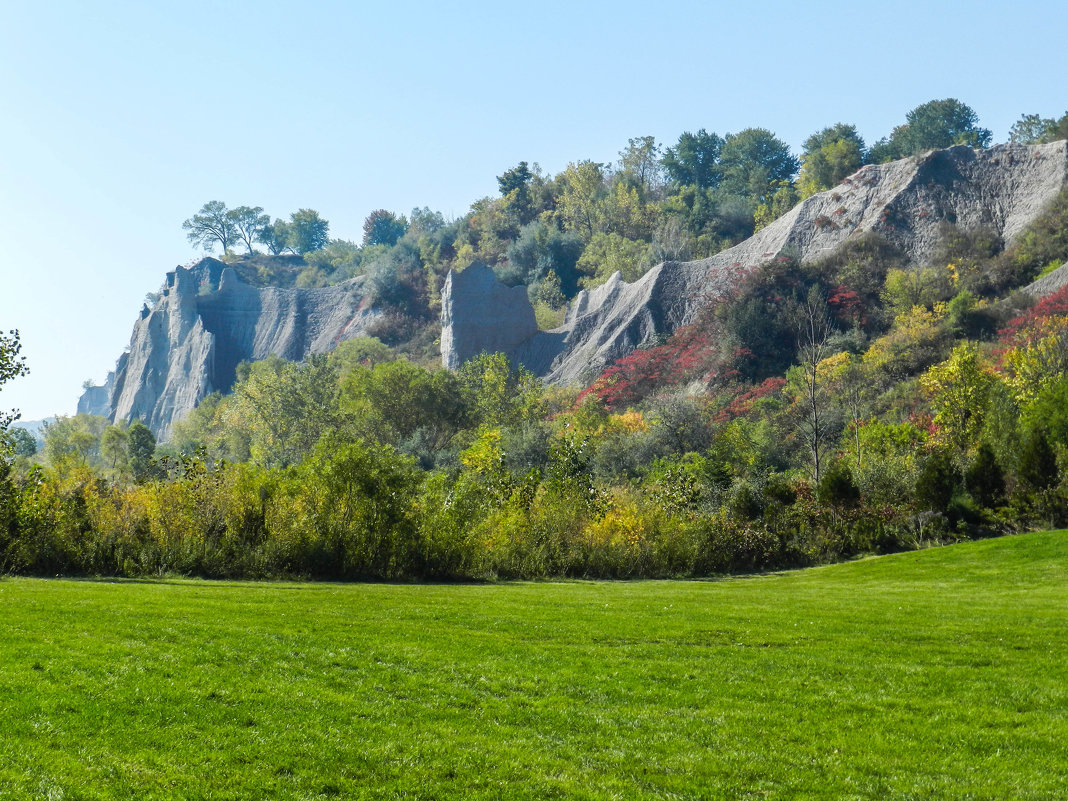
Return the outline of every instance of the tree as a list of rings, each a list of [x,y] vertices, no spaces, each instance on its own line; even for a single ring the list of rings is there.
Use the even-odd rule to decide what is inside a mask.
[[[257,241],[267,246],[271,254],[275,255],[279,255],[287,249],[290,235],[290,226],[286,221],[276,218],[273,223],[266,225],[260,230]]]
[[[31,457],[37,453],[37,441],[29,431],[23,428],[17,427],[0,432],[0,453],[4,451],[5,444],[15,456]]]
[[[736,195],[748,197],[757,203],[765,201],[769,188],[778,182],[791,180],[799,168],[799,161],[791,153],[788,145],[764,128],[749,128],[734,134],[728,134],[724,141],[720,155],[720,165],[723,175],[721,185],[724,191]]]
[[[1047,143],[1061,139],[1068,138],[1068,112],[1058,120],[1047,118],[1042,118],[1036,114],[1025,114],[1010,128],[1010,142],[1014,144],[1030,145]]]
[[[253,461],[268,466],[284,466],[297,463],[306,457],[325,433],[337,429],[342,423],[338,409],[338,365],[323,355],[312,355],[304,364],[293,364],[273,355],[264,360],[240,367],[231,402],[227,407],[228,423],[247,432]]]
[[[985,442],[980,445],[972,462],[965,474],[965,486],[975,501],[985,508],[994,509],[1004,502],[1006,486],[1003,471],[991,446]]]
[[[113,425],[105,429],[101,437],[100,447],[103,460],[112,470],[119,471],[126,467],[129,458],[128,449],[128,433],[121,426]]]
[[[441,212],[433,211],[428,207],[417,208],[417,207],[412,209],[409,217],[410,223],[408,229],[420,234],[432,234],[442,229],[447,225]]]
[[[920,384],[931,400],[935,413],[934,421],[939,428],[939,438],[949,443],[959,453],[963,454],[977,441],[982,430],[993,384],[996,380],[989,368],[982,363],[976,345],[970,341],[956,347],[947,361],[932,367],[920,378]]]
[[[620,152],[619,177],[634,185],[642,194],[643,198],[656,195],[663,183],[663,169],[661,165],[662,151],[652,135],[629,139],[627,147]]]
[[[916,500],[920,508],[940,513],[947,510],[957,488],[959,477],[951,459],[944,451],[936,450],[929,454],[922,466],[916,482],[915,491]]]
[[[18,329],[12,329],[6,335],[0,332],[0,385],[13,378],[24,375],[29,372],[25,362],[25,357],[21,355],[21,344]],[[7,413],[0,412],[0,432],[6,431],[11,422],[20,418],[17,409]]]
[[[233,224],[237,237],[244,242],[250,255],[254,250],[253,243],[262,241],[262,236],[264,232],[271,224],[269,215],[264,214],[262,207],[255,207],[241,206],[227,212],[227,216]]]
[[[799,184],[801,197],[806,198],[821,191],[829,189],[860,168],[864,162],[865,152],[864,142],[853,125],[839,123],[810,136],[805,142]]]
[[[1018,456],[1017,471],[1020,481],[1028,488],[1039,492],[1055,486],[1059,481],[1059,471],[1056,456],[1045,431],[1039,428],[1030,430],[1025,437]]]
[[[148,480],[154,476],[157,471],[154,459],[156,440],[152,430],[136,419],[130,426],[127,432],[127,448],[130,469],[135,481],[140,483]]]
[[[675,147],[667,149],[661,162],[671,181],[678,186],[692,185],[702,188],[713,188],[718,185],[721,175],[718,163],[724,140],[715,133],[707,133],[703,128],[696,133],[684,132]]]
[[[888,140],[881,140],[873,147],[871,159],[874,163],[915,155],[927,150],[963,145],[978,148],[987,147],[992,139],[992,131],[978,126],[978,116],[975,111],[965,104],[953,98],[942,100],[934,100],[912,109],[906,116],[906,123],[895,128]]]
[[[817,488],[817,498],[821,503],[835,507],[853,507],[860,501],[860,492],[857,486],[851,470],[842,460],[833,464],[824,474]]]
[[[363,223],[363,246],[383,245],[392,247],[408,231],[408,222],[403,215],[398,215],[383,209],[378,209],[370,213]]]
[[[800,365],[801,402],[802,412],[799,427],[808,450],[811,463],[813,481],[818,485],[821,480],[824,457],[830,435],[830,410],[826,397],[825,382],[820,374],[819,365],[830,353],[829,341],[832,333],[831,321],[826,302],[816,287],[812,288],[804,305],[799,309],[797,321],[797,340]]]
[[[577,232],[587,243],[594,234],[602,230],[602,210],[599,204],[605,195],[604,176],[604,165],[589,160],[570,164],[561,175],[562,190],[559,200],[558,209],[566,228]]]
[[[523,225],[531,221],[533,208],[531,193],[531,185],[534,175],[530,170],[526,161],[522,161],[516,166],[497,177],[500,193],[505,204],[516,215],[519,225]]]
[[[287,246],[299,254],[303,254],[318,250],[326,246],[329,241],[329,223],[320,217],[317,211],[310,209],[301,209],[291,215],[287,241]]]
[[[236,226],[224,202],[215,200],[206,203],[197,214],[183,222],[182,228],[187,231],[187,237],[194,246],[201,247],[208,252],[212,252],[217,243],[224,254],[237,240],[238,234]]]

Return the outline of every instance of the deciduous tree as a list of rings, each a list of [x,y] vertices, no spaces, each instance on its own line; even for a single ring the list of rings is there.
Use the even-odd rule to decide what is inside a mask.
[[[29,373],[25,361],[25,357],[21,355],[21,344],[18,329],[12,329],[6,335],[0,332],[0,386],[11,379]],[[6,430],[10,423],[18,419],[19,414],[16,410],[6,413],[0,413],[0,432]]]
[[[182,228],[187,231],[187,237],[192,244],[209,252],[213,251],[216,244],[220,246],[224,254],[238,239],[237,227],[224,202],[215,200],[205,204],[198,213],[183,222]]]
[[[703,188],[715,188],[722,177],[718,162],[725,141],[715,133],[708,133],[703,128],[695,133],[684,132],[675,146],[667,149],[662,160],[662,164],[670,180],[679,187],[691,185]]]
[[[303,254],[318,250],[326,246],[329,241],[329,223],[320,217],[317,211],[310,209],[302,209],[292,214],[288,227],[287,246],[299,254]]]
[[[263,233],[271,223],[269,215],[263,213],[262,207],[255,207],[241,206],[227,212],[227,216],[231,221],[237,236],[246,246],[249,254],[254,252],[254,243],[262,241]]]

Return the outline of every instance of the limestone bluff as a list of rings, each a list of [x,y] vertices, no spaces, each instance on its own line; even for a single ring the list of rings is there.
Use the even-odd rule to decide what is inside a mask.
[[[870,232],[879,233],[917,266],[931,258],[940,240],[940,226],[947,221],[963,229],[988,227],[1009,243],[1034,221],[1068,182],[1068,141],[1034,146],[1002,145],[978,151],[959,146],[885,164],[865,166],[831,190],[812,196],[741,244],[701,261],[661,263],[633,283],[623,282],[618,274],[599,287],[579,293],[569,304],[563,325],[551,331],[538,330],[525,290],[501,285],[489,268],[479,265],[448,275],[442,294],[442,364],[451,369],[483,350],[503,352],[550,383],[587,384],[607,366],[639,346],[690,322],[700,307],[733,283],[737,276],[787,252],[806,264],[828,255],[849,241]],[[161,298],[136,321],[128,352],[122,355],[104,387],[89,388],[79,403],[79,411],[101,414],[114,421],[139,418],[162,437],[209,392],[230,390],[239,361],[261,359],[273,354],[293,361],[329,351],[341,341],[364,334],[383,312],[369,304],[362,276],[323,289],[252,287],[224,263],[207,257],[191,267],[169,272]]]

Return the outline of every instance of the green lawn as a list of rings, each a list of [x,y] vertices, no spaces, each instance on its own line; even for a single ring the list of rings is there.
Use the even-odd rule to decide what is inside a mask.
[[[717,798],[1062,799],[1068,785],[1068,533],[1045,532],[776,575],[706,582],[548,583],[425,586],[0,579],[0,798]]]

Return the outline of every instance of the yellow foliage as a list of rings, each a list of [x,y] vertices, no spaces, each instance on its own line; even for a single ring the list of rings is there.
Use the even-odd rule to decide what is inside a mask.
[[[630,550],[639,548],[649,533],[647,521],[638,508],[632,504],[624,504],[613,507],[601,518],[588,524],[586,528],[586,533],[591,545],[598,546],[605,546]]]
[[[1022,406],[1030,404],[1044,388],[1068,371],[1068,315],[1045,318],[1037,321],[1031,326],[1032,336],[1030,341],[1006,352],[1004,362],[1007,374],[1007,382],[1017,402]]]

